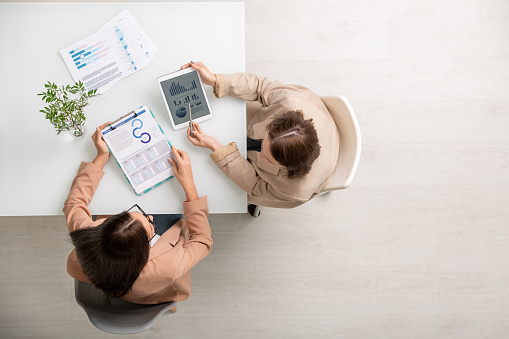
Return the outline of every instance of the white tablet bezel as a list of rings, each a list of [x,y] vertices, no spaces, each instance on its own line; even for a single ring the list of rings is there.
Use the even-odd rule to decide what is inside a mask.
[[[178,78],[178,77],[192,72],[196,72],[199,80],[202,91],[204,95],[206,104],[210,114],[197,118],[193,118],[193,121],[198,123],[204,121],[211,119],[213,115],[201,78],[199,72],[190,67],[183,70],[179,70],[159,77],[157,79],[158,85],[169,116],[174,130],[182,129],[189,126],[189,121],[180,123],[181,124],[176,125],[173,119],[173,117],[168,105],[161,83],[170,79]]]

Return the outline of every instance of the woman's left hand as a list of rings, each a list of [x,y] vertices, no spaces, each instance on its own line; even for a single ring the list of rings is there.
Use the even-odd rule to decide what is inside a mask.
[[[220,143],[213,137],[204,133],[201,128],[196,122],[192,122],[194,131],[193,131],[192,135],[189,127],[187,131],[187,136],[188,140],[196,146],[207,148],[214,151],[218,148],[222,147],[222,144]]]
[[[105,142],[102,138],[101,134],[101,130],[111,123],[107,122],[96,129],[95,133],[92,135],[92,139],[94,143],[97,150],[97,154],[98,156],[102,156],[106,155],[109,157],[110,152],[108,147]]]

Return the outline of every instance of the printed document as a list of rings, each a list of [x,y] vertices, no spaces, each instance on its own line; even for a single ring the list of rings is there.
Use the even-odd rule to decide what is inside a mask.
[[[75,82],[82,81],[88,91],[96,89],[100,95],[123,78],[147,66],[154,59],[153,55],[157,49],[155,45],[127,10],[124,10],[95,33],[61,50],[60,53],[70,72]]]
[[[161,183],[171,178],[174,174],[173,168],[168,159],[174,157],[169,144],[151,112],[147,106],[143,106],[123,117],[101,131],[103,138],[115,157],[119,165],[124,172],[126,177],[133,187],[137,194],[142,194]]]

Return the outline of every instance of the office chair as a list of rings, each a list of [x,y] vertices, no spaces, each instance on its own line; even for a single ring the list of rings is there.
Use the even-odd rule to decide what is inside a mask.
[[[94,326],[103,331],[116,334],[129,334],[141,332],[151,327],[159,317],[161,315],[168,310],[175,314],[176,310],[176,302],[170,302],[152,305],[131,303],[120,299],[115,298],[111,300],[111,305],[105,305],[103,292],[92,285],[75,280],[75,295],[77,303],[85,310],[90,321]]]
[[[333,176],[326,186],[321,192],[324,193],[334,190],[346,189],[352,182],[357,169],[360,158],[361,150],[361,135],[359,126],[354,111],[347,98],[343,96],[337,97],[321,97],[321,99],[329,111],[334,121],[339,132],[340,140],[340,147],[338,161]]]

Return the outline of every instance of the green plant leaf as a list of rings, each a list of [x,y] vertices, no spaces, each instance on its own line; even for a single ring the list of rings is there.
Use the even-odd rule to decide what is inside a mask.
[[[72,85],[66,85],[58,86],[54,83],[48,81],[44,86],[47,92],[37,93],[38,96],[42,96],[42,100],[49,104],[38,112],[45,114],[45,118],[51,122],[58,134],[63,131],[70,130],[72,131],[78,128],[87,120],[82,108],[88,105],[88,97],[94,96],[97,90],[86,91],[84,84],[80,81]],[[70,94],[79,96],[73,98]]]

